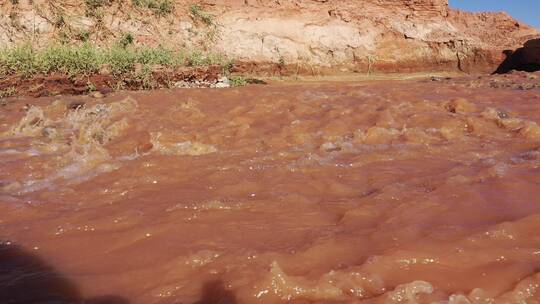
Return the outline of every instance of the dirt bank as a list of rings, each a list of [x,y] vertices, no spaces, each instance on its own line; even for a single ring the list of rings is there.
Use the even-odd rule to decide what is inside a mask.
[[[100,74],[84,76],[71,76],[60,74],[45,75],[41,74],[27,78],[20,75],[13,75],[0,79],[0,98],[14,96],[25,96],[40,97],[45,96],[90,94],[97,92],[105,94],[118,89],[129,90],[152,89],[180,87],[212,87],[218,85],[220,81],[222,70],[220,66],[207,66],[209,67],[187,68],[172,70],[156,70],[152,72],[148,79],[150,83],[146,83],[144,79],[136,78],[128,78],[124,75],[116,76],[110,74],[100,75]]]
[[[358,72],[467,71],[493,72],[504,59],[503,49],[517,49],[527,40],[540,36],[539,32],[503,13],[491,14],[473,14],[449,9],[447,0],[432,0],[410,1],[406,0],[376,1],[329,0],[325,1],[294,0],[278,1],[182,1],[157,1],[161,6],[143,5],[144,1],[115,1],[38,0],[34,1],[4,1],[0,6],[0,43],[7,45],[30,39],[41,45],[55,39],[74,40],[88,40],[103,44],[110,44],[128,33],[134,37],[134,43],[152,45],[162,44],[192,48],[200,48],[223,53],[232,58],[249,63],[254,71],[267,69],[268,65],[277,64],[287,71],[311,74],[315,73]]]

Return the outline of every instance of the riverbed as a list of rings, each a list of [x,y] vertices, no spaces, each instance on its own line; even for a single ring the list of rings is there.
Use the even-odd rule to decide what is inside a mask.
[[[66,303],[94,298],[95,303],[450,303],[538,303],[540,295],[540,74],[519,73],[514,75],[377,81],[350,81],[279,83],[224,89],[183,89],[112,93],[104,98],[62,96],[41,98],[15,98],[0,108],[0,264],[9,269],[0,274],[0,297],[6,303],[22,303],[29,299],[60,299]]]

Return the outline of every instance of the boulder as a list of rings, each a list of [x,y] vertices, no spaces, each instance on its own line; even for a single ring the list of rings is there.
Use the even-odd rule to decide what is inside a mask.
[[[513,70],[532,72],[540,70],[540,39],[531,39],[524,43],[523,47],[518,48],[515,51],[509,50],[504,51],[506,58],[497,69],[495,72],[499,74],[509,72]]]

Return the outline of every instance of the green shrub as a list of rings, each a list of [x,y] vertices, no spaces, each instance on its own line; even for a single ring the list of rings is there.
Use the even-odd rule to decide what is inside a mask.
[[[108,48],[100,48],[88,42],[77,44],[57,43],[38,50],[28,43],[11,48],[0,50],[0,76],[12,74],[19,74],[24,77],[29,77],[38,73],[59,73],[71,76],[96,74],[105,65],[113,75],[117,76],[135,73],[137,63],[144,70],[156,65],[173,68],[180,66],[192,66],[221,65],[225,71],[232,69],[232,61],[227,61],[225,57],[217,53],[208,53],[197,50],[186,53],[161,46],[157,47],[139,47],[118,43]],[[145,73],[145,80],[149,74]]]
[[[236,87],[245,86],[249,83],[248,82],[246,78],[242,76],[233,76],[229,78],[230,83],[232,87]]]
[[[40,71],[36,61],[36,52],[33,47],[30,43],[26,43],[10,49],[5,49],[0,52],[0,73],[7,74],[11,74],[18,73],[25,77],[30,76]]]
[[[187,58],[185,60],[187,66],[194,66],[217,65],[222,65],[227,63],[226,58],[222,54],[210,52],[208,53],[204,53],[199,50],[195,50],[188,54]]]
[[[146,65],[155,65],[170,66],[174,67],[180,65],[179,58],[173,50],[164,48],[160,46],[156,48],[144,47],[139,48],[137,54],[137,62]]]
[[[100,50],[85,42],[84,44],[75,46],[71,45],[52,45],[39,52],[37,59],[38,65],[41,71],[45,73],[58,72],[72,76],[81,74],[88,75],[98,72],[102,62],[101,54]]]
[[[201,51],[193,51],[187,56],[186,61],[187,65],[190,66],[199,66],[204,64],[205,62],[205,58]]]
[[[104,63],[109,65],[112,74],[117,75],[125,74],[133,72],[135,68],[135,64],[137,63],[137,55],[133,48],[124,48],[116,46],[107,50],[104,56]]]

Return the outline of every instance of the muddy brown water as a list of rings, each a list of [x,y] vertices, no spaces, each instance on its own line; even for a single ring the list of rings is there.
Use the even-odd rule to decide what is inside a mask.
[[[87,97],[19,98],[0,109],[0,238],[3,248],[21,248],[21,255],[36,257],[53,270],[6,271],[8,262],[0,263],[0,290],[12,290],[2,298],[15,304],[18,296],[30,297],[48,287],[14,287],[24,276],[59,277],[73,285],[84,299],[107,296],[123,298],[100,303],[327,303],[539,303],[540,294],[540,89],[520,90],[509,87],[491,88],[487,81],[408,81],[395,81],[277,84],[230,89],[165,90],[150,92],[116,93],[102,100]]]

